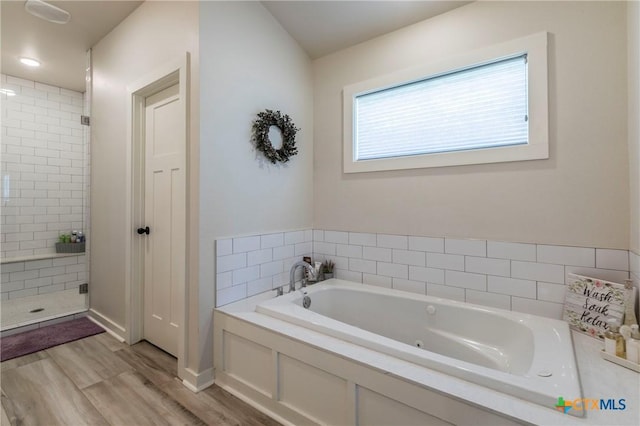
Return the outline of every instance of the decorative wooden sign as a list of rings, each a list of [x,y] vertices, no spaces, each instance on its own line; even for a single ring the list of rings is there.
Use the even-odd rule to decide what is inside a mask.
[[[563,320],[567,321],[572,328],[598,338],[604,338],[604,333],[609,329],[607,320],[614,318],[621,324],[623,319],[628,290],[621,284],[584,276],[572,274],[568,274],[569,280],[565,296]]]

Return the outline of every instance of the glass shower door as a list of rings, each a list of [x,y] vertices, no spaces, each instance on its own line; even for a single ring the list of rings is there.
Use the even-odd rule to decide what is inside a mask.
[[[67,253],[56,253],[56,242],[66,241],[64,236],[77,232],[88,233],[88,211],[89,129],[81,124],[81,116],[88,113],[88,94],[2,74],[0,98],[2,118],[1,163],[1,208],[0,212],[1,230],[0,270],[2,277],[0,291],[2,299],[1,328],[4,336],[10,331],[19,331],[83,314],[89,305],[85,288],[88,281],[87,254],[79,245],[58,247]]]

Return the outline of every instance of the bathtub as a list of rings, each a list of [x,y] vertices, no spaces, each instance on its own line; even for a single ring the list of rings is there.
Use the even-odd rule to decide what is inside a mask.
[[[432,297],[333,279],[319,284],[259,303],[256,307],[256,312],[341,339],[413,363],[553,409],[560,396],[573,399],[582,397],[569,326],[562,321]],[[310,301],[309,309],[302,307],[305,295]],[[570,414],[581,416],[583,411],[569,410]]]

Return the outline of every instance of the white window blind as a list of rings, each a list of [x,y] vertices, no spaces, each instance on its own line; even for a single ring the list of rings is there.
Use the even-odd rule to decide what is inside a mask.
[[[514,57],[442,74],[414,82],[355,96],[354,103],[354,161],[489,148],[528,144],[528,95],[527,55]]]

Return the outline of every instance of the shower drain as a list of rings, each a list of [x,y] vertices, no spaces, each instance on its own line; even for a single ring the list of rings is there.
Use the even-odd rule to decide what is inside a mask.
[[[30,309],[29,313],[35,313],[39,312],[44,311],[44,308],[36,308],[31,310]]]

